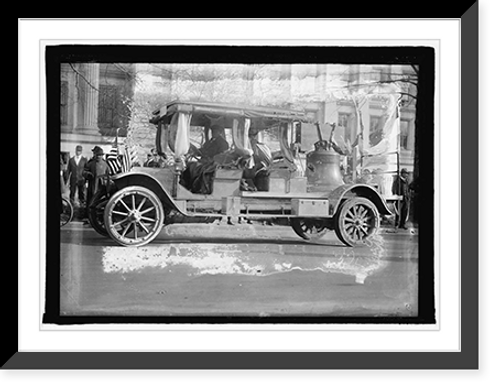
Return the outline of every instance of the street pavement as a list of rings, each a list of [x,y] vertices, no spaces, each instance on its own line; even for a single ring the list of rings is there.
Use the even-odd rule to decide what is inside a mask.
[[[165,227],[155,241],[143,247],[122,247],[79,222],[72,222],[61,228],[61,272],[60,276],[61,316],[180,316],[199,317],[210,316],[281,317],[345,317],[410,317],[418,315],[418,233],[412,230],[398,232],[384,228],[368,247],[350,248],[343,245],[332,231],[316,243],[310,243],[298,237],[290,227],[255,224],[175,224]]]

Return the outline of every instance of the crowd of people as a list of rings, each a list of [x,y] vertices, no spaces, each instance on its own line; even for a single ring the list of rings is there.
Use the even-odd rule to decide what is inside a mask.
[[[77,145],[75,149],[75,154],[69,160],[66,166],[61,156],[61,193],[65,193],[69,187],[69,199],[72,205],[79,211],[79,215],[83,218],[84,222],[87,222],[88,214],[88,206],[92,198],[104,183],[106,179],[110,174],[110,167],[104,157],[104,151],[100,146],[96,146],[92,149],[93,157],[88,159],[82,155],[82,145]]]

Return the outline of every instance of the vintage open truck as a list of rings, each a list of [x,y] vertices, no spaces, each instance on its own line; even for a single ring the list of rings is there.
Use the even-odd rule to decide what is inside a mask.
[[[164,225],[176,221],[173,216],[184,216],[183,222],[199,222],[201,217],[224,220],[233,225],[241,220],[284,219],[300,237],[306,240],[316,240],[332,229],[346,246],[366,245],[379,228],[381,216],[392,214],[385,201],[374,187],[364,184],[344,184],[340,171],[340,157],[326,140],[318,140],[314,148],[301,158],[298,152],[304,123],[314,124],[314,120],[303,111],[266,107],[257,107],[205,102],[174,101],[166,104],[153,113],[150,122],[156,126],[156,149],[168,164],[162,168],[134,167],[111,177],[108,186],[94,198],[90,206],[91,225],[99,232],[110,237],[117,243],[124,246],[142,246],[154,240]],[[211,171],[202,179],[210,181],[209,192],[194,192],[189,182],[188,167],[198,162],[197,149],[193,144],[193,135],[199,138],[201,146],[210,139],[211,127],[215,123],[225,128],[224,137],[230,148],[211,165]],[[261,162],[258,174],[254,169],[259,152],[254,146],[259,146],[261,152],[266,150],[261,137],[264,133],[273,139],[278,148],[265,162]]]

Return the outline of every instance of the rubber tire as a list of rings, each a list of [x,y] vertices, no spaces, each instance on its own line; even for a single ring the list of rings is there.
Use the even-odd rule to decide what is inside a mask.
[[[94,204],[106,196],[106,190],[100,190],[91,198],[90,205],[88,209],[88,214],[89,222],[96,232],[105,237],[109,237],[109,234],[107,230],[105,224],[104,219],[105,205],[102,209],[103,214],[102,218],[95,207],[93,207]],[[106,202],[110,200],[108,198]]]
[[[294,218],[290,220],[290,225],[296,234],[303,239],[309,241],[316,241],[323,237],[329,230],[329,229],[325,227],[324,229],[319,232],[315,234],[310,234],[312,233],[305,232],[302,226],[302,223],[306,221],[308,219],[304,219]]]
[[[161,231],[163,227],[165,218],[165,214],[162,203],[157,195],[153,191],[141,186],[130,186],[122,189],[113,194],[106,206],[104,215],[105,225],[109,236],[118,244],[128,247],[137,247],[145,245],[149,243],[155,239]],[[154,225],[152,232],[146,236],[144,240],[137,241],[135,242],[130,239],[125,241],[122,236],[118,234],[117,230],[113,228],[112,211],[114,207],[120,199],[132,193],[139,194],[148,198],[153,205],[158,216]]]
[[[357,197],[345,201],[339,208],[334,217],[335,221],[335,231],[339,239],[345,244],[350,247],[366,245],[367,240],[377,232],[380,226],[380,217],[376,206],[369,200],[365,198]],[[361,206],[371,214],[371,220],[367,235],[360,239],[355,238],[347,231],[349,222],[346,222],[347,213],[353,209],[357,204]]]

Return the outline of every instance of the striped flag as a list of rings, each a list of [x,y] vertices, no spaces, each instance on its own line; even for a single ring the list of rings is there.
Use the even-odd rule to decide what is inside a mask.
[[[123,172],[129,172],[131,168],[132,164],[131,160],[128,146],[126,146],[125,149],[123,156],[123,164],[122,169],[123,167]]]
[[[125,146],[123,157],[122,171],[124,172],[128,172],[135,164],[138,160],[138,156],[136,148],[133,146]]]
[[[124,146],[124,150],[122,150],[122,154],[119,147],[118,139],[119,127],[116,132],[115,140],[111,148],[110,152],[106,156],[106,160],[110,168],[111,175],[115,175],[121,173],[129,172],[131,168],[138,159],[137,151],[134,146],[131,147],[127,145]]]
[[[112,146],[109,153],[106,156],[106,160],[110,169],[110,175],[114,175],[120,172],[122,168],[121,161],[120,163],[119,155],[118,138],[119,128],[116,129],[115,141]]]
[[[110,168],[110,172],[112,176],[122,171],[122,165],[119,158],[118,146],[117,145],[113,145],[110,151],[106,156],[106,160]]]
[[[129,152],[128,152],[130,157],[131,167],[133,167],[137,162],[138,164],[138,154],[137,150],[135,146],[129,146],[131,147],[127,147]]]

